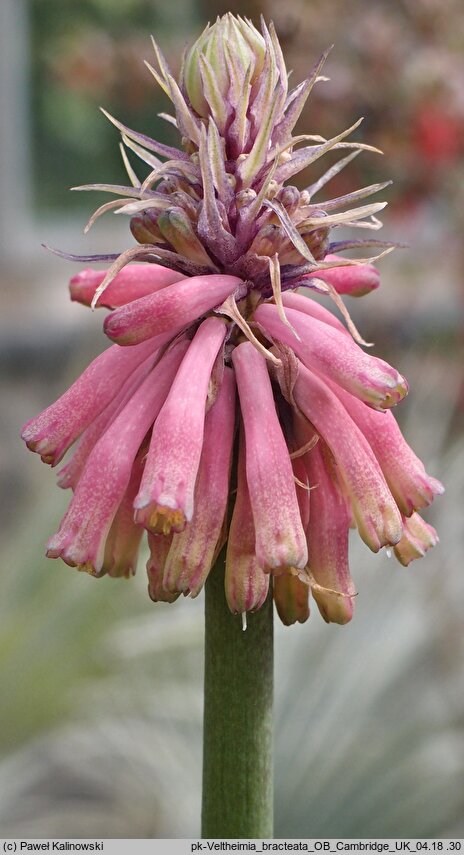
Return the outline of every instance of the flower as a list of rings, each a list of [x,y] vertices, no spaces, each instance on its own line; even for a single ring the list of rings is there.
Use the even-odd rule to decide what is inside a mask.
[[[168,147],[109,118],[122,133],[123,156],[132,186],[90,185],[80,188],[114,191],[119,197],[97,209],[87,228],[106,210],[128,215],[136,245],[120,255],[94,257],[113,262],[106,272],[85,269],[70,280],[71,298],[88,306],[110,308],[103,329],[113,344],[95,360],[60,399],[24,426],[26,445],[54,467],[74,444],[78,444],[58,475],[58,484],[74,493],[58,532],[48,541],[47,553],[94,575],[132,576],[143,531],[149,532],[148,591],[154,601],[174,602],[180,594],[198,595],[219,552],[226,547],[225,594],[232,613],[259,610],[272,587],[278,613],[285,625],[308,619],[311,591],[325,621],[343,624],[352,619],[355,591],[348,564],[348,534],[353,524],[370,549],[392,548],[403,565],[422,555],[439,540],[419,514],[443,488],[424,468],[404,439],[391,411],[407,393],[407,381],[382,359],[367,353],[340,295],[363,296],[380,285],[374,258],[348,259],[339,254],[346,249],[380,247],[383,255],[394,247],[377,240],[332,240],[332,231],[343,225],[377,229],[383,202],[363,203],[387,185],[376,184],[321,203],[313,197],[367,145],[347,140],[359,123],[329,140],[313,135],[291,135],[308,95],[320,79],[325,53],[305,80],[289,92],[285,64],[273,25],[259,33],[249,21],[227,14],[206,29],[187,54],[177,82],[155,42],[158,69],[149,68],[173,104],[183,148]],[[343,157],[302,192],[286,182],[330,151],[343,149]],[[313,291],[336,303],[346,323],[309,295]],[[151,168],[141,181],[128,159],[128,150]]]

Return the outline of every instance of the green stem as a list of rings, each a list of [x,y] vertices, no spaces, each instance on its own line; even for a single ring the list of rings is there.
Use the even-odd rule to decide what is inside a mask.
[[[226,603],[224,591],[224,555],[218,560],[206,583],[205,626],[205,665],[202,834],[203,838],[272,838],[273,832],[272,721],[273,689],[273,613],[271,595],[257,614],[247,614],[247,631],[242,630],[242,618],[231,614]]]

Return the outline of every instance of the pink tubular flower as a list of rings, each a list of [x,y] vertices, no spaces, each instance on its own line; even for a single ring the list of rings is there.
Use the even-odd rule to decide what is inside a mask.
[[[186,523],[192,520],[194,505],[194,493],[203,444],[206,400],[212,368],[226,334],[225,322],[217,318],[208,318],[201,324],[186,354],[167,398],[155,424],[139,492],[134,503],[136,521],[157,532],[159,525],[166,535],[171,528],[181,532]]]
[[[326,442],[334,456],[342,483],[350,499],[353,512],[361,537],[375,553],[384,545],[394,545],[400,540],[402,532],[401,515],[386,483],[377,461],[367,441],[335,396],[319,377],[300,364],[298,376],[293,391],[296,405]]]
[[[61,524],[59,532],[50,539],[47,546],[47,555],[52,558],[61,557],[68,563],[98,575],[102,570],[107,537],[112,523],[129,485],[133,463],[143,440],[160,410],[187,346],[185,342],[181,342],[164,356],[135,393],[129,403],[114,421],[94,447],[88,459],[68,510]]]
[[[250,342],[244,342],[234,349],[232,359],[236,374],[246,441],[246,474],[255,529],[255,550],[259,565],[266,571],[284,571],[290,567],[304,568],[307,561],[307,549],[300,514],[292,468],[283,433],[278,419],[271,385],[264,357],[260,355]]]
[[[148,587],[149,595],[153,602],[174,602],[180,595],[179,591],[172,592],[166,591],[163,585],[163,578],[165,565],[172,541],[172,533],[166,536],[149,532],[148,535],[148,543],[150,550],[150,557],[147,563]]]
[[[57,484],[64,489],[69,488],[75,489],[91,451],[97,442],[115,418],[127,404],[138,387],[154,365],[156,355],[156,351],[136,369],[123,384],[119,391],[106,407],[92,422],[81,435],[77,447],[68,462],[58,471]]]
[[[311,511],[308,528],[309,568],[313,580],[312,593],[325,621],[344,624],[350,621],[353,613],[353,596],[355,592],[348,565],[348,538],[350,518],[345,499],[336,480],[336,468],[330,460],[330,453],[320,442],[305,456],[311,487]]]
[[[163,585],[167,591],[181,591],[196,596],[200,591],[211,568],[220,538],[227,506],[235,416],[235,382],[233,372],[230,368],[225,368],[222,382],[216,398],[205,418],[203,448],[196,482],[193,517],[189,525],[180,533],[174,534],[164,570]]]
[[[226,559],[225,578],[225,589],[226,597],[230,610],[236,614],[242,614],[248,611],[254,611],[262,606],[267,596],[269,585],[269,574],[264,573],[258,562],[255,547],[255,531],[247,481],[246,465],[245,437],[242,430],[239,450],[237,470],[237,488],[228,538]]]
[[[118,273],[98,299],[96,305],[100,307],[115,308],[160,290],[183,278],[180,273],[157,265],[144,263],[126,267]],[[71,300],[78,302],[86,306],[91,305],[97,289],[105,279],[106,271],[97,271],[90,269],[85,269],[70,279],[70,290]]]
[[[335,317],[332,313],[323,306],[315,301],[293,291],[289,291],[282,294],[282,302],[284,307],[297,310],[331,326],[339,332],[348,335],[348,332],[339,319]]]
[[[380,276],[378,270],[371,264],[359,264],[361,265],[344,266],[340,266],[329,268],[310,274],[302,278],[302,286],[307,278],[309,286],[311,279],[318,278],[333,286],[339,294],[358,297],[366,295],[379,287],[380,283]],[[339,264],[344,261],[342,256],[328,254],[325,258],[325,262],[333,262]]]
[[[215,275],[206,277],[194,277],[182,280],[162,290],[136,300],[118,309],[107,317],[104,325],[107,336],[121,345],[133,345],[167,332],[172,336],[206,312],[219,305],[236,290],[241,283],[236,277]]]
[[[234,615],[258,610],[270,595],[284,624],[307,621],[311,592],[325,621],[345,624],[352,618],[355,591],[347,561],[351,521],[373,552],[390,545],[404,566],[439,542],[435,530],[417,514],[444,490],[407,445],[390,411],[407,393],[406,380],[389,364],[365,351],[340,295],[360,296],[378,288],[379,274],[371,259],[345,259],[334,252],[352,248],[393,247],[377,240],[331,242],[332,228],[379,225],[374,216],[386,203],[364,201],[387,186],[378,183],[320,203],[313,198],[353,157],[345,155],[303,191],[288,182],[331,150],[372,148],[349,138],[360,122],[331,139],[292,135],[309,92],[319,82],[324,55],[307,79],[290,91],[284,59],[272,24],[258,32],[250,22],[226,14],[205,30],[186,55],[178,82],[156,44],[159,69],[154,73],[171,99],[183,147],[175,148],[145,136],[108,117],[122,134],[123,149],[140,158],[146,173],[138,177],[124,152],[129,186],[89,185],[84,189],[108,190],[122,196],[96,210],[88,225],[109,209],[130,217],[130,229],[137,244],[120,255],[94,256],[114,262],[107,271],[85,269],[70,279],[71,300],[109,309],[103,332],[115,343],[96,358],[61,398],[24,426],[22,435],[28,447],[53,466],[77,443],[57,475],[60,487],[71,487],[73,495],[58,532],[49,540],[47,553],[96,576],[132,577],[142,536],[148,531],[148,590],[152,601],[174,602],[181,594],[197,596],[223,546],[225,555],[225,597]],[[297,291],[301,286],[333,300],[344,319],[344,324],[324,305]]]
[[[101,574],[107,573],[113,577],[123,577],[128,578],[135,575],[139,548],[143,533],[143,529],[134,523],[133,514],[133,502],[139,487],[143,466],[140,455],[134,462],[131,472],[128,486],[114,518],[106,542]]]
[[[255,320],[261,324],[266,333],[291,347],[307,367],[315,370],[333,380],[354,395],[377,409],[384,409],[395,405],[403,398],[407,391],[407,384],[403,377],[384,361],[363,352],[356,343],[330,325],[294,309],[287,309],[285,313],[288,321],[299,336],[299,341],[292,330],[279,318],[277,307],[270,304],[260,304],[255,313]]]

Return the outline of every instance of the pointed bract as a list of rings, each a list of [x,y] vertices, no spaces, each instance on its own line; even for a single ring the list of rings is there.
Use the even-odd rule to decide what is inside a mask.
[[[122,385],[140,365],[152,355],[154,361],[160,346],[170,340],[168,335],[142,344],[129,350],[114,345],[97,357],[67,391],[53,404],[25,425],[22,430],[22,436],[29,449],[40,454],[43,461],[54,466],[60,461],[67,450],[100,413],[106,408],[118,393]]]
[[[325,621],[345,624],[352,619],[355,590],[350,574],[348,563],[348,538],[350,519],[345,500],[335,480],[335,472],[331,474],[327,464],[328,449],[323,447],[323,443],[318,443],[305,457],[311,488],[311,511],[308,529],[309,570],[313,582],[312,591],[314,598]]]

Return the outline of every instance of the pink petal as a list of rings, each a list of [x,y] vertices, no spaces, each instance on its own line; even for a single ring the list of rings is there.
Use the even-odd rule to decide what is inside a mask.
[[[371,448],[363,434],[352,420],[339,400],[321,379],[300,363],[298,376],[293,390],[294,398],[297,406],[324,439],[334,455],[340,477],[348,493],[359,532],[362,538],[373,551],[377,552],[382,546],[397,543],[402,536],[402,523],[400,514]]]
[[[391,412],[380,413],[376,412],[334,384],[331,389],[339,397],[348,413],[364,434],[376,456],[389,487],[401,512],[407,516],[419,509],[427,507],[436,495],[444,493],[444,487],[438,480],[427,475],[423,464],[406,442],[394,417]]]
[[[346,335],[341,333],[327,324],[291,308],[286,309],[287,319],[300,337],[299,341],[289,328],[280,320],[276,305],[262,303],[255,312],[255,319],[262,326],[266,333],[290,347],[307,367],[328,377],[351,393],[376,409],[386,408],[396,405],[407,392],[407,384],[404,378],[393,368],[382,360],[364,353],[359,346]]]
[[[242,281],[234,276],[213,274],[205,276],[197,276],[182,280],[163,290],[137,300],[115,311],[106,318],[104,328],[109,338],[123,345],[134,344],[168,331],[173,335],[219,305],[242,285]]]
[[[299,510],[291,462],[285,439],[281,429],[275,406],[272,387],[267,370],[265,359],[249,341],[236,346],[232,354],[233,365],[235,369],[246,438],[246,472],[256,534],[256,555],[259,565],[266,571],[284,570],[289,567],[304,567],[307,560],[307,548]]]
[[[156,264],[141,263],[126,266],[114,278],[97,301],[97,307],[106,307],[113,308],[118,307],[162,289],[184,278],[182,274]],[[90,307],[96,290],[105,278],[107,271],[98,271],[90,269],[84,269],[70,279],[70,299]]]
[[[226,511],[229,488],[229,480],[235,420],[235,381],[233,371],[225,367],[223,379],[217,398],[205,418],[203,446],[195,490],[193,519],[181,533],[174,534],[170,551],[166,562],[163,581],[164,588],[169,591],[179,591],[194,597],[199,593],[211,568],[223,525]]]
[[[22,436],[30,450],[40,453],[43,461],[54,466],[59,462],[67,450],[80,435],[119,393],[121,386],[140,365],[153,354],[154,361],[158,348],[170,339],[168,334],[129,349],[113,345],[95,359],[75,382],[59,399],[40,414],[28,422],[22,429]]]
[[[425,556],[426,552],[440,541],[434,528],[423,520],[418,513],[413,513],[411,517],[404,519],[403,535],[400,541],[395,545],[394,550],[395,556],[403,566],[408,566],[411,561]]]
[[[243,430],[240,440],[237,474],[238,483],[227,543],[225,578],[225,592],[228,605],[233,614],[241,614],[259,609],[265,601],[269,587],[269,574],[264,573],[258,563],[255,551],[255,532],[251,505],[246,476],[246,462],[245,441]]]
[[[95,575],[100,574],[103,567],[106,541],[114,518],[127,490],[135,457],[146,434],[157,415],[165,399],[187,346],[187,342],[181,342],[169,351],[148,376],[96,445],[90,455],[58,533],[49,540],[47,552],[48,557],[62,557],[68,564],[82,568]]]
[[[325,621],[345,624],[351,620],[353,613],[353,596],[355,592],[348,565],[348,539],[350,519],[345,500],[327,467],[330,462],[330,452],[327,460],[327,446],[323,457],[323,444],[319,442],[305,457],[312,489],[311,494],[311,509],[308,532],[309,570],[317,584],[312,587],[313,596]]]
[[[331,268],[316,271],[301,278],[304,279],[320,279],[333,286],[338,293],[357,297],[365,295],[378,288],[380,284],[380,275],[378,270],[371,264],[363,264],[359,265],[351,265]],[[332,255],[327,255],[324,260],[326,262],[339,262],[345,260],[342,256]]]
[[[173,527],[175,531],[182,531],[186,522],[192,521],[194,502],[194,489],[199,466],[203,442],[205,410],[209,382],[213,365],[226,333],[225,322],[214,316],[203,321],[193,339],[155,424],[140,490],[135,503],[137,521],[149,529],[166,533]]]

